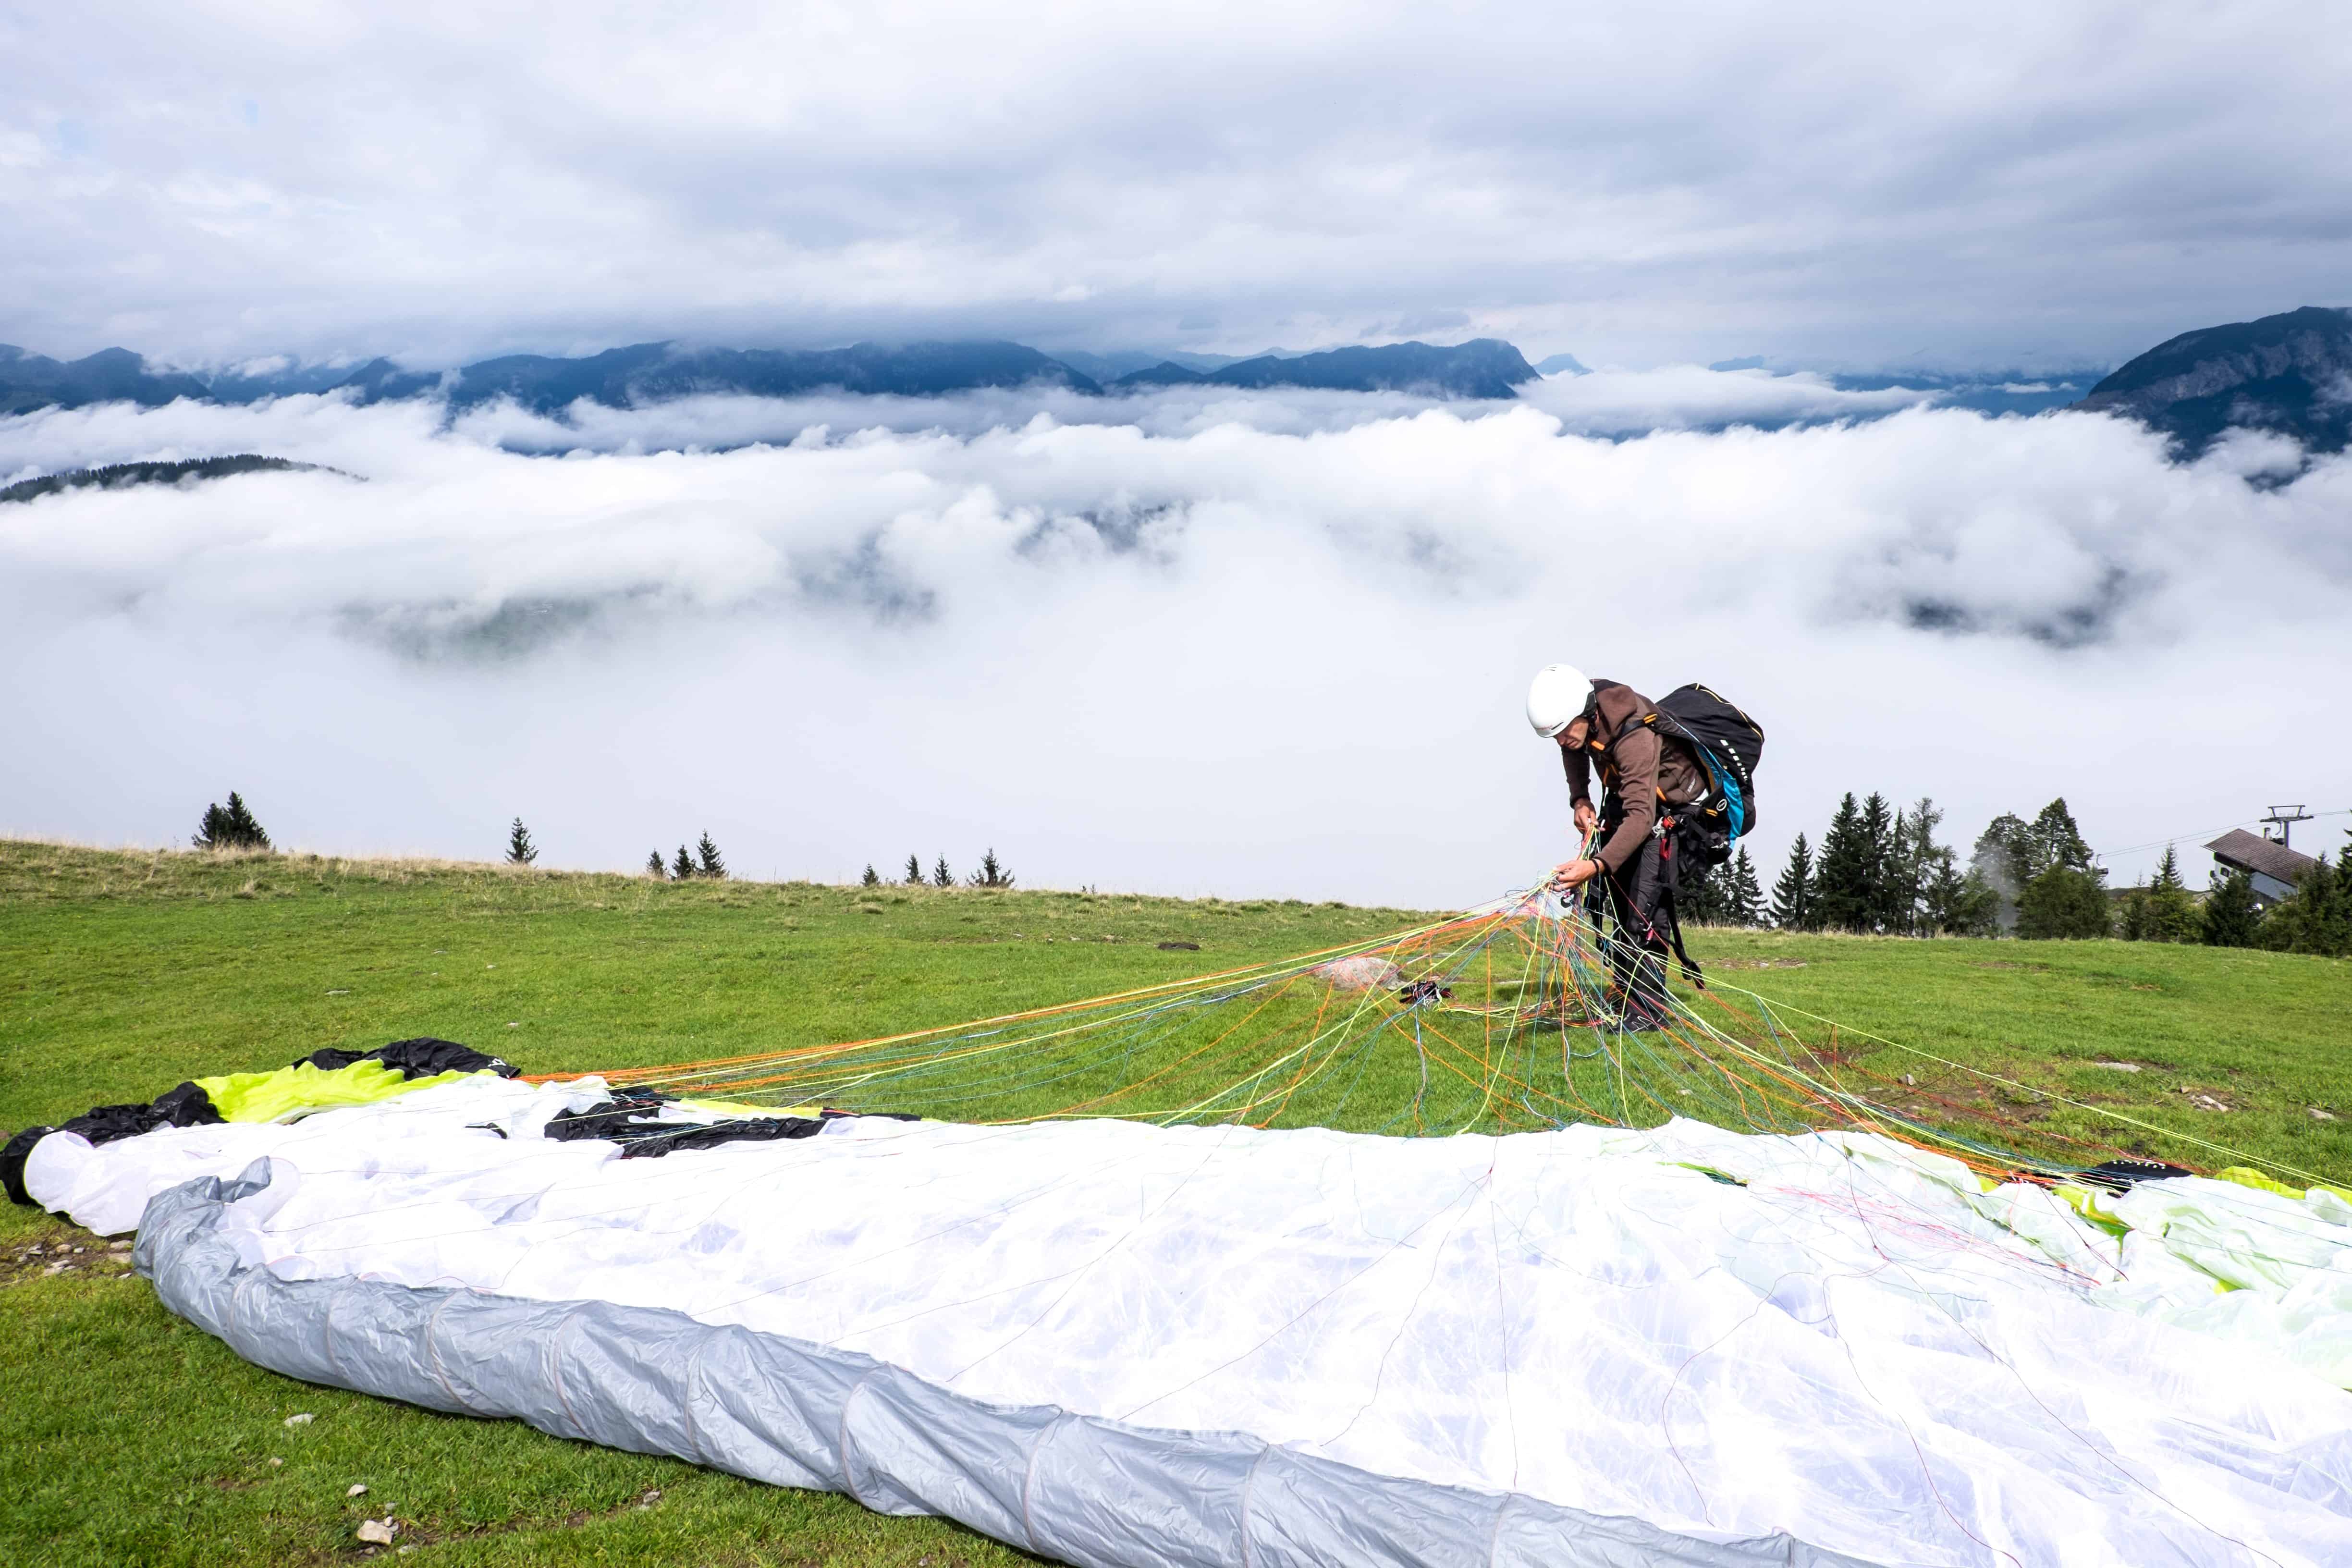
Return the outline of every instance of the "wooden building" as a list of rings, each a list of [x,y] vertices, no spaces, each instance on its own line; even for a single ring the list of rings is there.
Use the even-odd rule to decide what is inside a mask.
[[[2265,908],[2287,897],[2315,863],[2314,858],[2301,854],[2274,840],[2238,828],[2206,845],[2220,867],[2248,873],[2259,902]]]

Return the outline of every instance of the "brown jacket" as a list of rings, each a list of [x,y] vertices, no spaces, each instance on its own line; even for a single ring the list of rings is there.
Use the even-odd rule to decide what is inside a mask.
[[[1707,775],[1682,742],[1661,737],[1655,728],[1642,725],[1641,720],[1654,710],[1651,702],[1630,688],[1612,681],[1595,679],[1596,704],[1584,749],[1561,748],[1564,771],[1571,791],[1571,803],[1590,801],[1591,767],[1597,760],[1602,784],[1612,799],[1622,804],[1622,819],[1594,857],[1612,873],[1622,871],[1654,827],[1660,804],[1677,805],[1703,799],[1709,787]]]

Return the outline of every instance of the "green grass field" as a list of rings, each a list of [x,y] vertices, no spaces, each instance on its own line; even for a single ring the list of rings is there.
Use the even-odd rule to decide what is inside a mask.
[[[280,1066],[305,1051],[432,1033],[497,1051],[532,1072],[656,1064],[948,1024],[1357,941],[1424,919],[1403,910],[1059,893],[693,883],[426,864],[115,852],[0,842],[0,1129],[60,1120],[100,1102],[148,1099],[190,1075]],[[297,1384],[253,1367],[167,1314],[106,1243],[30,1210],[0,1213],[0,1562],[53,1563],[304,1563],[355,1560],[358,1521],[393,1510],[418,1563],[947,1563],[1015,1562],[1020,1554],[940,1521],[882,1519],[840,1498],[773,1490],[704,1471]],[[1698,932],[1693,947],[1720,981],[1840,1022],[1840,1058],[2016,1121],[2209,1167],[2224,1162],[2176,1131],[2343,1182],[2352,1179],[2352,963],[2272,953],[2115,943],[1921,942],[1722,931]],[[1929,1058],[1999,1073],[2042,1092],[2003,1089]]]

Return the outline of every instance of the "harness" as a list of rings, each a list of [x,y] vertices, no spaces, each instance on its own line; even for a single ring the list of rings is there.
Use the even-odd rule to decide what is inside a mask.
[[[1667,807],[1662,800],[1644,847],[1630,859],[1625,875],[1606,871],[1589,887],[1587,910],[1597,913],[1603,881],[1612,887],[1621,923],[1627,910],[1640,921],[1643,947],[1665,946],[1671,950],[1685,978],[1696,989],[1706,990],[1705,975],[1698,963],[1688,954],[1679,920],[1677,893],[1682,862],[1676,854],[1678,829],[1691,827],[1687,806]],[[1599,823],[1604,837],[1623,822],[1624,805],[1611,770],[1601,775],[1610,795]],[[1656,888],[1652,899],[1641,897],[1642,861],[1654,852],[1656,859]],[[1664,915],[1664,931],[1659,930],[1659,916]]]

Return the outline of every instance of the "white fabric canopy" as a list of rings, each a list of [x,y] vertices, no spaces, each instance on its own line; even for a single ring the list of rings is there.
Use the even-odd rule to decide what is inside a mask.
[[[35,1147],[26,1178],[37,1199],[102,1232],[129,1229],[151,1194],[268,1156],[269,1187],[231,1206],[221,1233],[280,1279],[339,1278],[659,1308],[870,1355],[971,1400],[1045,1406],[1153,1427],[1234,1430],[1377,1474],[1525,1496],[1709,1540],[1774,1532],[1875,1563],[2115,1565],[2352,1562],[2352,1396],[2336,1385],[2352,1359],[2352,1208],[2321,1192],[2301,1201],[2200,1179],[2149,1184],[2107,1204],[2130,1232],[2119,1240],[2036,1185],[1986,1191],[1960,1164],[1871,1136],[1748,1137],[1701,1125],[1421,1139],[1097,1121],[992,1126],[847,1119],[810,1138],[623,1161],[614,1144],[539,1137],[553,1112],[602,1098],[597,1081],[541,1088],[485,1077],[284,1125],[168,1129],[97,1148],[61,1133]]]

